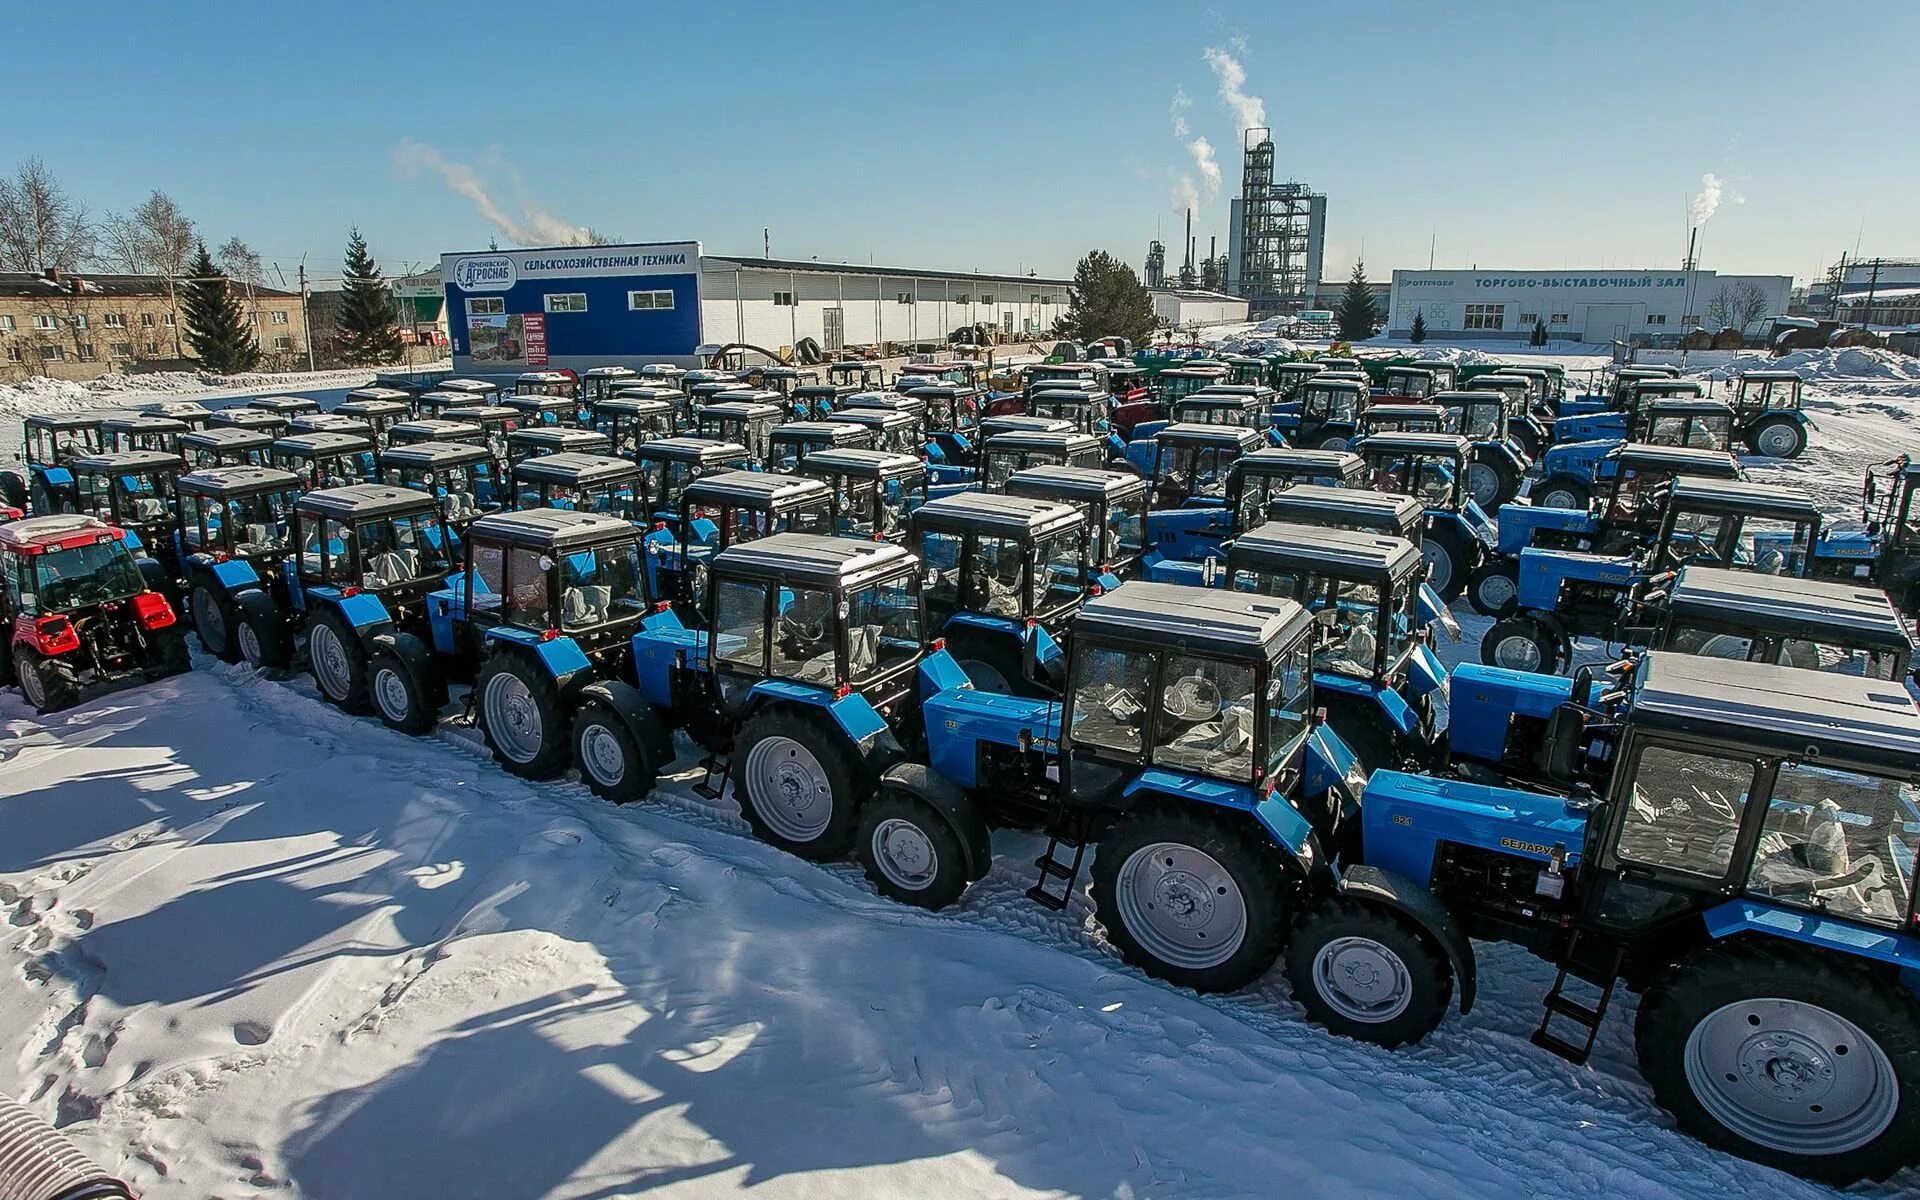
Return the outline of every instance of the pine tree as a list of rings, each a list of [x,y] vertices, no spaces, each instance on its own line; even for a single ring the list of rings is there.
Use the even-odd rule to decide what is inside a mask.
[[[1363,261],[1357,261],[1336,310],[1336,319],[1340,336],[1350,340],[1371,338],[1382,320],[1367,280]]]
[[[247,324],[240,298],[201,242],[197,249],[197,257],[187,266],[190,278],[179,290],[186,327],[185,341],[205,369],[216,374],[233,374],[251,370],[257,366],[261,355],[254,334]]]
[[[344,287],[338,310],[339,331],[335,337],[335,350],[346,363],[357,366],[379,365],[394,362],[402,356],[402,345],[397,317],[389,288],[357,227],[351,230],[346,254]]]
[[[1529,339],[1530,346],[1543,347],[1548,343],[1548,336],[1545,324],[1537,319]]]
[[[1094,249],[1081,259],[1076,268],[1068,310],[1055,325],[1054,336],[1084,341],[1116,335],[1136,344],[1147,342],[1153,332],[1155,321],[1151,296],[1128,264],[1103,251]]]
[[[1409,332],[1409,339],[1411,343],[1417,345],[1423,343],[1427,336],[1427,329],[1423,312],[1417,310]]]

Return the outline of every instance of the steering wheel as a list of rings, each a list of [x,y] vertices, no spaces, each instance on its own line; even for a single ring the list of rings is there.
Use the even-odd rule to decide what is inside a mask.
[[[826,624],[824,619],[813,621],[804,621],[783,613],[780,618],[782,637],[812,643],[824,640],[826,635]]]
[[[1181,721],[1199,722],[1211,719],[1221,713],[1223,702],[1217,683],[1198,673],[1173,681],[1161,695],[1162,707],[1167,714]]]

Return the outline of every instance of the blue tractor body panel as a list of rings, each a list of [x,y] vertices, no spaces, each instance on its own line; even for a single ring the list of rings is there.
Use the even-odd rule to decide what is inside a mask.
[[[1444,663],[1430,646],[1423,644],[1415,647],[1408,661],[1408,682],[1415,696],[1420,697],[1431,695],[1447,684],[1448,676]]]
[[[189,558],[194,567],[208,570],[221,587],[230,593],[248,588],[262,586],[262,580],[251,563],[241,559],[215,560],[210,555],[196,554]]]
[[[1572,697],[1572,679],[1465,662],[1454,669],[1449,682],[1449,743],[1453,755],[1498,765],[1504,757],[1511,719],[1516,715],[1544,719]]]
[[[978,787],[979,745],[1019,746],[1024,737],[1035,750],[1048,754],[1056,754],[1063,706],[1053,701],[978,691],[970,687],[947,688],[925,700],[922,716],[927,733],[929,766],[937,773],[964,788]]]
[[[1847,955],[1884,963],[1900,968],[1910,987],[1920,982],[1920,939],[1799,909],[1792,909],[1751,898],[1728,901],[1702,914],[1709,934],[1717,939],[1748,932],[1781,937]]]
[[[1323,795],[1329,790],[1339,790],[1357,803],[1361,799],[1349,780],[1357,773],[1364,775],[1356,754],[1328,725],[1318,725],[1308,736],[1303,764],[1304,785],[1308,794]]]
[[[325,585],[304,588],[305,595],[300,598],[300,607],[304,608],[315,602],[329,605],[338,610],[354,629],[361,630],[371,626],[390,622],[391,616],[384,603],[377,595],[365,591],[346,596],[339,587]]]
[[[1579,413],[1569,413],[1563,404],[1561,414],[1554,422],[1551,429],[1552,438],[1556,444],[1594,440],[1613,443],[1626,440],[1627,426],[1625,413],[1602,408]]]
[[[1221,541],[1231,533],[1234,514],[1218,502],[1190,502],[1181,508],[1151,511],[1146,516],[1145,535],[1148,544],[1157,547],[1164,557],[1179,560],[1196,560],[1210,556],[1222,556]]]
[[[1375,771],[1368,783],[1360,809],[1366,863],[1430,887],[1438,848],[1442,842],[1464,845],[1541,862],[1549,861],[1556,846],[1562,849],[1568,866],[1576,865],[1584,845],[1588,814],[1560,797],[1517,789],[1390,771]]]
[[[1407,700],[1394,689],[1384,687],[1372,681],[1317,669],[1313,676],[1315,691],[1326,691],[1368,700],[1375,704],[1396,732],[1402,735],[1410,734],[1418,727],[1418,719]]]
[[[1637,569],[1634,559],[1622,556],[1601,555],[1577,551],[1528,548],[1519,555],[1516,603],[1520,609],[1551,612],[1558,608],[1563,585],[1568,582],[1598,583],[1626,590],[1636,577]]]
[[[650,615],[630,639],[637,687],[650,704],[664,708],[671,707],[674,701],[672,681],[675,669],[700,669],[705,663],[706,636],[704,632],[686,628],[671,611],[662,611]]]
[[[1591,537],[1598,531],[1598,522],[1588,511],[1516,504],[1510,504],[1501,511],[1497,547],[1502,556],[1515,557],[1534,542],[1536,534],[1543,532],[1569,533],[1581,537]]]
[[[531,630],[510,626],[498,626],[485,631],[485,640],[511,643],[531,651],[552,677],[564,684],[573,674],[591,669],[591,662],[575,640],[569,637],[546,638]]]
[[[836,697],[832,689],[819,685],[781,679],[762,679],[752,686],[749,696],[764,701],[775,701],[827,710],[837,725],[855,744],[864,746],[872,739],[887,732],[889,726],[864,696],[857,693]]]
[[[1313,833],[1308,820],[1283,798],[1270,793],[1263,795],[1250,786],[1158,767],[1150,767],[1143,771],[1123,791],[1129,799],[1145,794],[1157,794],[1181,801],[1200,803],[1244,812],[1252,815],[1274,840],[1295,855],[1312,857],[1306,849]]]

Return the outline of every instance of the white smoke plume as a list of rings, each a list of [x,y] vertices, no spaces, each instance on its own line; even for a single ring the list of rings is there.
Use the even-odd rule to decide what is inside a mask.
[[[1263,99],[1245,93],[1246,72],[1238,59],[1221,48],[1210,47],[1204,51],[1204,59],[1215,75],[1223,104],[1234,114],[1240,134],[1244,136],[1246,129],[1267,126]]]
[[[1745,203],[1745,197],[1731,190],[1724,179],[1709,171],[1701,176],[1702,191],[1693,198],[1690,209],[1690,215],[1693,227],[1697,228],[1704,225],[1718,210],[1724,201],[1738,205]]]
[[[493,197],[477,171],[469,165],[448,160],[433,147],[410,139],[403,139],[393,152],[394,167],[405,176],[416,177],[423,172],[433,172],[454,192],[468,199],[482,218],[495,228],[505,241],[525,246],[594,244],[594,233],[589,227],[571,224],[523,198],[519,201],[520,216],[513,216]]]
[[[1177,86],[1170,107],[1170,115],[1174,136],[1178,138],[1186,138],[1190,131],[1190,127],[1185,115],[1193,103],[1183,87]]]
[[[1177,215],[1184,215],[1188,210],[1199,207],[1200,198],[1194,182],[1190,176],[1182,175],[1177,178],[1172,188],[1170,200],[1172,211]]]
[[[1222,186],[1222,171],[1216,160],[1214,148],[1205,136],[1197,136],[1188,145],[1188,150],[1200,175],[1205,198],[1210,200],[1218,195]]]

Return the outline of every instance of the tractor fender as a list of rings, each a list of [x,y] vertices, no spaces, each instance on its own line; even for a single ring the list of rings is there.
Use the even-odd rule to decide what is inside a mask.
[[[656,764],[663,768],[677,758],[671,733],[656,710],[634,686],[618,680],[599,680],[581,689],[580,700],[601,702],[617,715],[638,743],[645,748]]]
[[[1258,829],[1265,833],[1299,879],[1309,879],[1330,863],[1308,819],[1283,796],[1277,793],[1257,793],[1251,788],[1151,766],[1124,788],[1121,794],[1130,806],[1144,802],[1180,805],[1198,803],[1239,812],[1251,818]]]
[[[215,586],[229,595],[245,589],[263,587],[264,583],[251,563],[240,559],[230,559],[226,561],[216,561],[204,556],[195,556],[190,574],[197,576],[210,576]]]
[[[972,880],[984,877],[992,862],[989,827],[981,808],[965,790],[922,763],[900,762],[881,773],[880,785],[909,793],[928,804],[945,820],[960,842],[966,858],[967,877]]]
[[[354,633],[358,635],[364,647],[372,649],[377,635],[393,630],[392,619],[383,601],[376,594],[362,591],[349,596],[330,589],[310,589],[308,593],[309,620],[313,614],[311,610],[325,608],[336,612]]]
[[[781,704],[804,710],[823,711],[849,740],[868,768],[877,772],[906,756],[884,719],[857,691],[837,698],[828,688],[791,680],[762,679],[749,692],[747,710],[748,715],[770,704]]]
[[[1357,863],[1343,869],[1340,884],[1341,892],[1349,897],[1380,905],[1413,922],[1419,931],[1438,945],[1447,956],[1458,986],[1459,1009],[1463,1015],[1470,1012],[1476,996],[1476,965],[1470,941],[1453,919],[1450,913],[1430,891],[1414,882],[1387,870]]]
[[[444,706],[447,699],[447,690],[443,672],[437,669],[430,648],[418,637],[412,634],[396,631],[390,626],[371,634],[367,642],[369,649],[375,651],[386,651],[395,655],[424,687],[430,700]]]
[[[564,696],[575,682],[593,669],[591,662],[573,638],[564,636],[548,639],[529,630],[508,626],[499,626],[486,630],[485,643],[488,650],[504,650],[529,656],[552,676]]]

